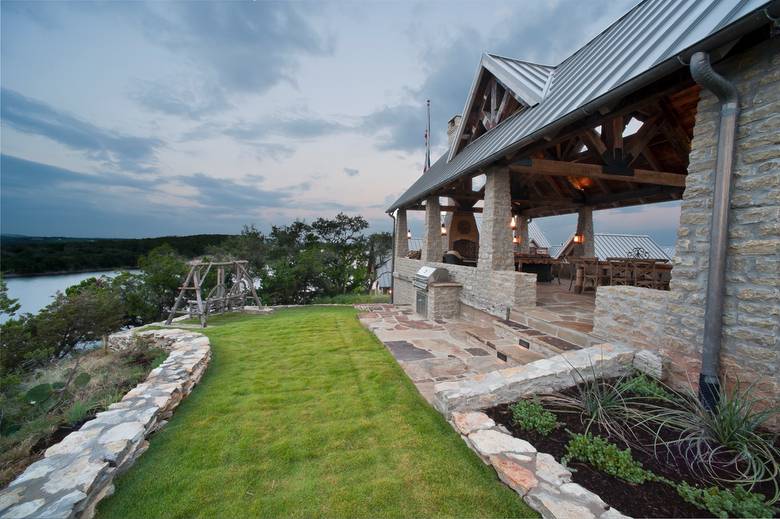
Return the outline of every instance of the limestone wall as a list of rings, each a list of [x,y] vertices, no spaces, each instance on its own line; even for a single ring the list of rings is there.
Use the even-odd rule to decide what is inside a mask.
[[[461,303],[495,316],[504,317],[507,307],[516,308],[523,306],[534,306],[536,297],[536,274],[532,274],[512,271],[491,271],[472,267],[414,260],[403,258],[395,258],[395,303],[400,304],[414,304],[414,290],[410,282],[417,270],[424,265],[444,268],[450,273],[451,281],[461,284],[460,299]]]
[[[44,458],[32,464],[4,490],[0,492],[0,517],[92,518],[97,502],[113,492],[113,478],[130,467],[148,447],[147,437],[167,423],[175,408],[192,390],[203,374],[210,359],[210,346],[208,338],[199,333],[176,329],[166,329],[139,333],[170,353],[167,359],[157,368],[151,371],[146,380],[127,393],[121,401],[114,404],[65,438],[45,451]],[[112,348],[123,349],[133,342],[131,334],[125,332],[109,337],[109,343]]]
[[[755,391],[768,405],[780,405],[780,240],[780,40],[774,39],[716,66],[716,70],[735,83],[740,93],[741,112],[738,123],[734,178],[731,197],[721,367],[727,381],[738,377],[744,385],[756,382]],[[670,293],[659,295],[656,291],[621,287],[599,287],[594,332],[609,340],[621,340],[642,347],[651,347],[663,352],[671,359],[670,376],[673,383],[680,385],[698,381],[703,328],[719,111],[717,100],[711,93],[703,91],[699,103],[681,212]],[[780,420],[775,420],[774,427],[780,426]]]

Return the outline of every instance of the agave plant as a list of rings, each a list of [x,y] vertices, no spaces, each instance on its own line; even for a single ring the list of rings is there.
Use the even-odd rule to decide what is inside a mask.
[[[685,391],[676,391],[668,397],[659,397],[660,403],[646,406],[642,412],[644,418],[642,423],[649,426],[654,433],[656,449],[662,447],[682,455],[691,470],[710,481],[722,484],[746,486],[750,491],[758,484],[766,484],[773,489],[768,504],[776,503],[780,497],[780,451],[775,445],[778,436],[761,430],[769,418],[780,411],[778,407],[755,411],[759,398],[752,396],[753,384],[743,390],[738,381],[730,391],[724,391],[715,409],[710,411],[700,402],[692,388]],[[673,439],[663,439],[662,430],[674,431]]]

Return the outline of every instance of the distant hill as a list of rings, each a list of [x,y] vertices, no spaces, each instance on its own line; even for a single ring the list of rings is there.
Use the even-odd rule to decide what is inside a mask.
[[[10,234],[0,236],[0,268],[4,274],[15,275],[25,275],[137,267],[138,258],[156,247],[167,243],[183,256],[192,257],[203,254],[209,246],[220,244],[231,235],[211,234],[134,239],[76,238],[68,237],[35,237]]]

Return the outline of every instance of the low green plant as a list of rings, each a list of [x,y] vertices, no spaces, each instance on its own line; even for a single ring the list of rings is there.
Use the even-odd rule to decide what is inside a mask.
[[[680,454],[692,470],[700,474],[703,479],[728,486],[743,485],[752,490],[757,484],[766,483],[773,489],[768,504],[773,505],[780,497],[780,451],[775,446],[776,436],[761,429],[768,419],[780,410],[776,407],[757,411],[753,409],[760,400],[752,395],[753,385],[743,390],[738,381],[730,391],[723,391],[715,409],[711,411],[702,404],[693,390],[675,392],[673,396],[660,400],[658,404],[649,406],[643,411],[645,424],[655,432],[655,448],[661,447]],[[662,438],[662,431],[670,429],[676,432],[675,437],[670,440]]]
[[[750,492],[740,485],[731,490],[713,486],[706,488],[701,488],[690,485],[685,482],[676,485],[677,492],[684,500],[700,508],[707,510],[716,516],[724,519],[729,517],[760,518],[770,518],[775,517],[779,510],[766,503],[766,498],[762,494]]]
[[[572,460],[581,461],[611,476],[636,484],[641,484],[647,481],[656,481],[662,479],[651,472],[643,468],[642,464],[633,458],[630,449],[621,450],[618,446],[601,437],[586,433],[584,434],[574,434],[566,446],[566,453],[562,460],[565,465]]]
[[[77,400],[72,403],[65,413],[65,418],[68,424],[72,426],[83,422],[93,408],[92,404],[88,402],[80,400]]]
[[[557,426],[556,418],[554,414],[544,408],[539,402],[530,400],[521,400],[510,406],[512,414],[513,423],[519,427],[524,431],[533,431],[547,437]]]
[[[671,398],[674,394],[667,390],[663,384],[657,380],[644,374],[640,374],[622,381],[623,390],[641,397],[654,399],[661,398]]]

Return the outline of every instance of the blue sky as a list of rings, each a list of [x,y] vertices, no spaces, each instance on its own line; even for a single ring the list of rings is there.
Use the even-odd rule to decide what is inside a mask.
[[[526,2],[244,2],[132,2],[86,3],[2,1],[1,66],[2,160],[0,164],[2,232],[41,235],[131,237],[239,231],[243,223],[254,223],[263,229],[299,218],[310,219],[343,211],[366,216],[375,230],[389,230],[390,220],[383,211],[421,173],[426,98],[432,100],[433,158],[445,151],[447,119],[461,111],[482,51],[489,51],[555,65],[630,8],[634,0]],[[649,233],[665,244],[673,244],[679,211],[676,203],[596,213],[596,231]],[[574,216],[536,220],[554,243],[560,242],[573,231]],[[412,218],[413,233],[421,227],[419,218]]]

